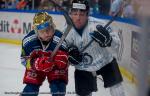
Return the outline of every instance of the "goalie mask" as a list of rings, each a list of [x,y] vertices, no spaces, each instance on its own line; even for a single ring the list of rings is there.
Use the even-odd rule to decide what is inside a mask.
[[[55,28],[55,24],[54,24],[51,16],[46,12],[40,12],[36,14],[33,19],[33,24],[34,28],[36,31],[39,30],[43,30],[47,28],[49,28],[49,27],[54,29]]]
[[[72,3],[72,7],[71,5],[72,8],[70,9],[77,9],[85,11],[89,11],[89,4],[87,0],[73,0]]]

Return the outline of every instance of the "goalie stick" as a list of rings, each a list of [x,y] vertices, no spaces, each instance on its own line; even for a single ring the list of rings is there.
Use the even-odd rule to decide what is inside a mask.
[[[56,6],[60,8],[63,12],[63,14],[65,18],[67,23],[67,27],[65,31],[57,45],[53,51],[51,55],[51,58],[53,58],[61,45],[68,34],[74,24],[73,23],[69,15],[68,16],[68,12],[58,4],[53,1],[54,0],[48,0]]]
[[[106,28],[115,20],[119,13],[119,12],[115,14],[116,15],[112,17],[110,21],[109,19],[109,22],[103,27]],[[87,48],[91,45],[94,40],[93,38],[90,42],[89,40],[89,42],[86,46],[85,44],[85,47],[82,48],[80,52],[85,52],[83,51],[87,49],[85,48]]]

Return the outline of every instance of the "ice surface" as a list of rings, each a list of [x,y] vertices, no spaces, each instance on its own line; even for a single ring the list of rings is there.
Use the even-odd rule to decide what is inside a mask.
[[[0,43],[0,96],[19,96],[19,94],[23,89],[25,85],[22,83],[24,72],[25,69],[23,65],[21,65],[20,60],[21,46],[16,45],[6,44]],[[66,96],[77,96],[74,94],[70,94],[75,92],[74,85],[74,67],[70,66],[69,69],[69,82],[67,86],[67,92]],[[136,93],[136,86],[130,82],[125,78],[124,79],[123,85],[125,90],[126,96],[137,96]],[[103,88],[103,83],[99,78],[98,80],[98,92],[93,93],[93,96],[110,96],[109,89],[107,89]],[[42,93],[38,95],[41,96],[52,96],[46,93],[49,93],[49,84],[48,84],[46,79],[40,89],[40,93]]]

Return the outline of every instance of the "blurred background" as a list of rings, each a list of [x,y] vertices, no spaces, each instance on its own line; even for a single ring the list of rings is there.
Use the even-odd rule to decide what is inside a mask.
[[[119,13],[118,17],[115,20],[111,25],[113,30],[117,31],[122,43],[121,46],[118,50],[117,58],[119,63],[119,67],[124,78],[124,82],[123,84],[125,88],[125,92],[127,96],[150,96],[150,37],[150,26],[149,28],[150,22],[150,0],[89,0],[91,8],[90,9],[90,16],[99,21],[103,21],[107,22],[117,13]],[[21,40],[26,34],[32,30],[32,21],[33,17],[37,12],[42,11],[46,11],[51,14],[58,29],[62,29],[63,25],[65,24],[65,20],[61,12],[62,10],[56,6],[48,0],[0,0],[0,59],[0,89],[0,95],[3,96],[12,94],[3,94],[6,92],[21,92],[23,88],[22,80],[23,76],[24,69],[20,62]],[[61,6],[66,10],[68,10],[72,0],[52,0]],[[103,96],[110,96],[107,90],[103,89],[103,84],[99,79],[98,83],[101,88],[99,88],[99,92],[94,94],[94,96],[99,96],[100,93]],[[67,90],[74,93],[73,76],[73,69],[71,66],[70,71],[70,82],[68,86]],[[40,89],[48,91],[50,89],[43,87],[48,85],[44,83],[44,86]],[[19,73],[19,75],[15,74]]]
[[[90,9],[90,14],[100,14],[113,16],[116,12],[120,11],[120,12],[119,16],[123,18],[135,18],[135,16],[137,16],[138,11],[140,7],[140,5],[138,1],[137,0],[133,1],[135,0],[88,0],[90,3],[91,8]],[[43,10],[52,11],[56,12],[61,11],[58,7],[51,3],[50,0],[0,0],[0,9],[11,9],[28,10]],[[66,9],[67,9],[70,4],[72,0],[54,0],[55,2]]]

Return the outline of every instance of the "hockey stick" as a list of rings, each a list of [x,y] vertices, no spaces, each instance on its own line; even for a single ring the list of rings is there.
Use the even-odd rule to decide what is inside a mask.
[[[115,20],[119,13],[119,12],[115,14],[116,15],[112,17],[110,21],[109,19],[109,22],[103,27],[106,28]],[[84,50],[85,50],[93,43],[94,39],[93,39],[90,41],[89,42],[86,46],[85,44],[85,47],[82,48],[80,52],[84,52]]]
[[[51,55],[51,59],[54,57],[59,48],[63,42],[64,40],[67,36],[73,25],[74,25],[69,15],[68,16],[68,12],[58,4],[53,1],[54,0],[48,0],[56,6],[60,8],[64,14],[63,14],[65,18],[67,23],[67,27],[65,31],[57,45],[53,51]]]

